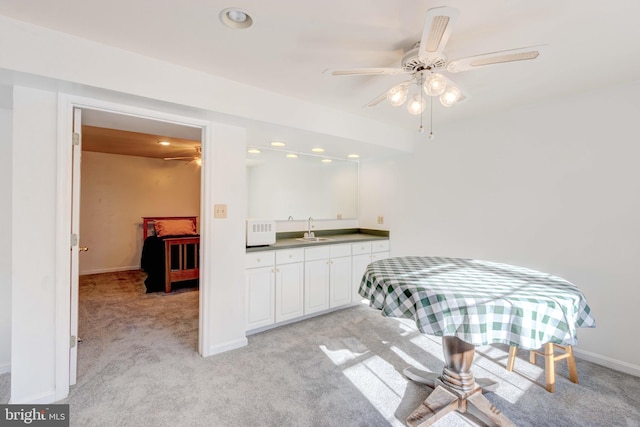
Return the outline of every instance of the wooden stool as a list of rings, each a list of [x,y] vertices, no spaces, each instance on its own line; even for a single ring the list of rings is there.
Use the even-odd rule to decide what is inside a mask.
[[[555,362],[563,359],[567,359],[570,381],[574,383],[578,383],[578,374],[572,347],[570,344],[565,346],[551,343],[546,343],[543,347],[544,352],[534,350],[530,351],[530,363],[536,364],[536,355],[544,356],[545,362],[545,371],[546,391],[553,393],[555,390]],[[513,371],[517,347],[512,345],[510,346],[507,367],[507,371]],[[559,355],[554,355],[554,347],[565,352]]]

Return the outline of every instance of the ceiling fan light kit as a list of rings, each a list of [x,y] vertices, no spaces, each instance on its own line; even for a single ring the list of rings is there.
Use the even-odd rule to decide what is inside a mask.
[[[330,74],[346,76],[410,74],[410,79],[394,86],[369,102],[367,106],[375,106],[386,98],[393,107],[403,105],[408,97],[407,109],[410,114],[418,115],[424,111],[426,104],[421,91],[431,97],[438,97],[441,104],[446,108],[467,100],[469,96],[452,81],[441,72],[454,73],[505,63],[538,59],[543,46],[536,46],[493,52],[449,61],[444,51],[460,13],[456,8],[442,6],[427,10],[426,17],[421,39],[402,57],[401,67],[391,68],[358,68],[334,70]],[[409,89],[414,83],[418,88],[418,92],[409,98]],[[433,138],[433,132],[428,135]]]

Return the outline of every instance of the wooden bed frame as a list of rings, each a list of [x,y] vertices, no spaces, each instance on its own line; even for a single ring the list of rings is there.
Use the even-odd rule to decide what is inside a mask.
[[[200,236],[188,237],[165,238],[165,293],[171,293],[172,283],[199,278],[199,250]],[[150,227],[155,231],[153,227],[154,222],[158,220],[182,220],[186,219],[192,221],[195,229],[196,225],[197,217],[193,216],[191,217],[142,217],[143,221],[143,243],[150,234],[149,231]],[[194,264],[191,269],[187,264],[188,254],[189,250],[193,251]],[[172,247],[177,246],[178,260],[172,260]],[[172,266],[177,267],[172,270]]]

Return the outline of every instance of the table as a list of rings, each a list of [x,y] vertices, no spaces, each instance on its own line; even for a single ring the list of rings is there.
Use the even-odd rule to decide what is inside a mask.
[[[429,426],[451,411],[470,412],[489,424],[512,426],[512,422],[498,410],[482,395],[482,391],[494,391],[498,383],[485,379],[475,379],[471,371],[476,346],[497,343],[515,345],[523,349],[537,349],[547,342],[574,346],[577,342],[576,327],[595,327],[595,320],[583,294],[575,285],[561,278],[527,268],[480,260],[439,257],[406,256],[390,258],[373,262],[366,269],[358,293],[370,301],[370,306],[380,310],[384,316],[413,319],[421,333],[443,337],[445,367],[440,375],[409,367],[403,371],[409,379],[435,388],[425,402],[406,419],[410,425]]]

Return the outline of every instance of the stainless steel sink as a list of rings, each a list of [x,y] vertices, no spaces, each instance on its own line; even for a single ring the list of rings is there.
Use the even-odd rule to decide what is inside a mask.
[[[310,242],[322,242],[331,241],[334,239],[323,237],[304,237],[302,238],[297,238],[295,239],[299,241]]]

